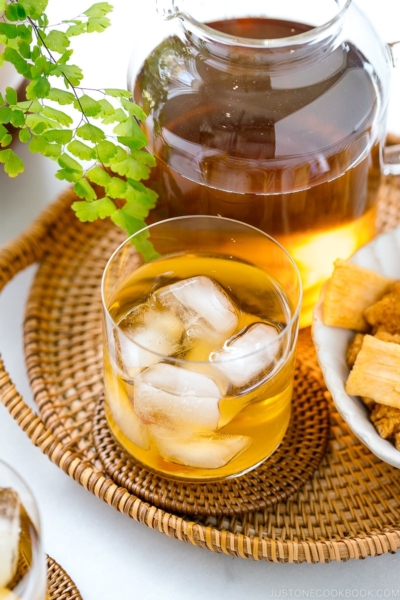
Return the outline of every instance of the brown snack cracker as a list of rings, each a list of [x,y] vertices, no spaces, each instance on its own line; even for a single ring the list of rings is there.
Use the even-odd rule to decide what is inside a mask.
[[[400,344],[400,334],[394,334],[388,333],[385,331],[379,331],[373,336],[376,338],[382,341],[396,343],[396,344]]]
[[[364,311],[382,297],[386,290],[393,280],[382,276],[371,270],[360,267],[350,262],[339,259],[335,263],[335,270],[328,284],[323,305],[324,323],[329,326],[337,326],[363,332],[369,331],[369,326],[364,317]]]
[[[370,398],[368,397],[362,396],[361,399],[362,401],[370,411],[372,411],[376,405],[376,402]]]
[[[381,437],[385,439],[394,439],[396,443],[396,446],[399,450],[400,436],[400,409],[378,404],[377,403],[371,413],[371,419]]]
[[[365,310],[364,315],[366,320],[373,328],[374,333],[384,332],[397,335],[400,335],[400,289],[399,282],[396,282],[390,286],[387,294],[381,299]]]
[[[364,335],[365,334],[357,333],[353,339],[350,343],[347,350],[346,356],[346,360],[347,364],[350,369],[353,367],[359,352],[362,346]]]
[[[378,403],[397,408],[400,408],[400,345],[389,342],[382,341],[369,335],[365,335],[362,346],[346,384],[346,390],[348,394],[352,395],[368,397]]]

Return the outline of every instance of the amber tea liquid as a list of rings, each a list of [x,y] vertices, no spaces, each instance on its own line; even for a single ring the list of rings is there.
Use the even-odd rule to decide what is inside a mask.
[[[217,480],[243,473],[269,456],[281,442],[289,424],[293,381],[294,347],[287,349],[284,357],[273,371],[240,388],[230,387],[221,395],[218,403],[220,415],[216,431],[202,435],[202,447],[194,460],[199,461],[204,448],[207,452],[207,438],[221,437],[221,441],[247,439],[245,446],[222,466],[209,468],[207,464],[194,467],[166,458],[156,438],[152,438],[152,430],[144,431],[135,412],[135,376],[146,369],[125,373],[122,356],[113,361],[106,343],[104,353],[104,373],[107,419],[112,432],[121,445],[146,467],[168,477],[197,480]],[[290,318],[291,313],[285,293],[265,271],[248,263],[221,255],[181,254],[160,259],[144,265],[134,272],[119,285],[111,300],[108,309],[113,321],[121,326],[134,307],[141,303],[161,287],[199,276],[210,277],[225,290],[238,309],[239,318],[236,332],[242,331],[256,323],[272,324],[279,332],[284,328]],[[183,359],[187,364],[180,363],[184,368],[208,375],[217,381],[208,361],[211,351],[219,349],[224,340],[214,341],[208,337],[170,357]],[[191,434],[183,430],[177,433],[177,443],[191,443]]]
[[[331,53],[322,53],[310,63],[290,64],[271,53],[271,65],[262,64],[267,60],[260,54],[260,68],[249,65],[236,47],[221,61],[218,57],[219,47],[210,45],[206,50],[194,41],[190,49],[177,35],[165,40],[146,60],[136,82],[134,97],[151,114],[146,123],[150,150],[157,156],[158,164],[152,174],[150,184],[161,195],[154,220],[189,214],[219,215],[243,221],[259,228],[277,239],[292,255],[300,270],[304,287],[304,297],[301,325],[308,325],[322,284],[330,276],[335,258],[346,258],[374,236],[377,193],[380,182],[380,142],[371,130],[379,106],[374,81],[365,58],[353,44],[344,42]],[[260,18],[247,18],[208,23],[215,30],[241,37],[264,39],[282,38],[308,31],[311,27],[298,23]]]

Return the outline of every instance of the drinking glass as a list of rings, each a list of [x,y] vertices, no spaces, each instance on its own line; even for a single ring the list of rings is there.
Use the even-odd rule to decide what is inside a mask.
[[[298,269],[286,251],[268,235],[253,227],[230,219],[205,216],[175,218],[154,224],[125,241],[110,258],[103,275],[102,292],[104,323],[104,363],[105,409],[109,426],[115,438],[135,459],[149,469],[170,478],[198,481],[220,480],[244,474],[264,461],[280,445],[289,424],[293,383],[294,363],[302,290]]]
[[[39,513],[32,493],[17,473],[9,466],[0,459],[0,600],[45,600],[46,596],[46,561],[42,546]]]

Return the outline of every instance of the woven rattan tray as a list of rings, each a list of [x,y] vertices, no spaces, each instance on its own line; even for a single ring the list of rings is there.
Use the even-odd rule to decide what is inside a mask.
[[[67,574],[54,559],[48,556],[47,559],[47,568],[48,566],[47,578],[48,592],[49,600],[82,600],[81,596],[74,583]]]
[[[0,290],[21,270],[36,262],[40,265],[28,300],[24,328],[27,369],[40,415],[36,414],[25,404],[0,360],[0,397],[13,417],[34,443],[70,476],[94,494],[121,512],[169,536],[212,551],[245,558],[278,562],[324,562],[345,560],[394,552],[400,547],[400,473],[371,454],[351,433],[330,402],[331,434],[328,452],[313,477],[291,499],[242,516],[185,516],[170,509],[164,509],[143,500],[116,483],[106,474],[92,441],[92,418],[98,398],[102,391],[99,318],[100,312],[99,283],[105,259],[122,239],[120,233],[106,224],[84,225],[78,223],[69,206],[73,198],[69,191],[46,210],[27,232],[0,251]],[[381,188],[379,230],[390,229],[400,221],[400,181],[388,177]],[[307,368],[320,390],[325,391],[308,330],[300,334],[299,354],[303,368]]]

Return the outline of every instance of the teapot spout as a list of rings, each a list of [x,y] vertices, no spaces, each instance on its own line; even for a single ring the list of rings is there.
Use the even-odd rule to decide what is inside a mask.
[[[179,9],[176,4],[176,0],[156,0],[156,8],[157,12],[160,16],[166,20],[173,19],[179,13]]]

